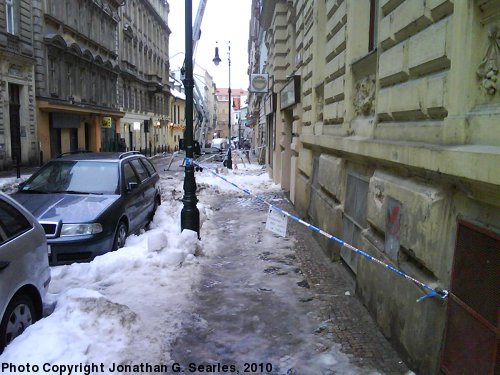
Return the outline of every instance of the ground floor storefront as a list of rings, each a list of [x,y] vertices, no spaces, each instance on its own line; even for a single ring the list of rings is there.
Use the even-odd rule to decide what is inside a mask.
[[[49,101],[39,100],[37,104],[37,116],[38,138],[42,161],[44,162],[62,153],[84,150],[97,152],[102,151],[119,151],[119,141],[118,132],[123,112],[112,110],[76,106],[54,103]]]

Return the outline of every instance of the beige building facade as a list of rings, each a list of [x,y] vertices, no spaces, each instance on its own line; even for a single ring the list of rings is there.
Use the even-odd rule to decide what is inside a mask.
[[[500,100],[498,74],[500,63],[500,14],[498,1],[488,0],[365,0],[332,0],[256,1],[252,5],[250,68],[251,73],[268,73],[271,81],[269,94],[250,97],[250,112],[256,114],[264,126],[270,175],[289,195],[299,213],[319,227],[431,286],[450,291],[447,299],[433,298],[415,302],[427,292],[405,279],[331,241],[318,238],[333,260],[343,259],[356,279],[357,294],[412,369],[423,374],[454,373],[494,373],[496,358],[498,287],[497,277],[500,237]]]
[[[174,85],[172,89],[172,98],[170,104],[171,121],[168,124],[168,131],[166,136],[167,144],[167,150],[170,152],[178,151],[180,148],[180,140],[184,138],[184,132],[186,125],[185,116],[186,102],[185,93],[181,91],[183,87]]]
[[[171,98],[169,80],[169,60],[168,56],[170,31],[168,24],[169,5],[167,1],[159,0],[132,0],[124,3],[120,10],[119,44],[120,66],[121,70],[118,78],[119,98],[120,109],[125,113],[120,126],[117,130],[129,150],[148,150],[152,149],[152,153],[164,150],[167,145],[168,124],[170,117],[169,111]]]

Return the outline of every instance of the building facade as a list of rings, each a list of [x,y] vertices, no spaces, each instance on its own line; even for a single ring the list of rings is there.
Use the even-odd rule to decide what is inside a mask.
[[[247,98],[247,91],[240,89],[231,89],[231,119],[229,119],[229,93],[227,88],[217,88],[215,93],[217,102],[217,121],[214,132],[216,136],[212,134],[214,138],[226,138],[229,134],[229,122],[231,122],[231,136],[234,137],[238,136],[238,121],[240,117],[240,108]]]
[[[124,6],[120,8],[120,25],[119,29],[120,51],[119,49],[121,71],[119,77],[119,107],[125,113],[118,131],[124,139],[128,150],[163,149],[167,146],[170,101],[169,70],[169,62],[168,55],[170,30],[168,24],[169,4],[164,0],[134,0],[126,2]]]
[[[340,0],[255,1],[252,5],[251,40],[249,46],[251,73],[268,72],[271,90],[265,95],[251,95],[249,112],[262,118],[270,176],[286,190],[301,215],[325,230],[427,284],[450,291],[448,299],[431,298],[419,303],[414,302],[427,292],[407,280],[323,238],[318,238],[332,259],[342,259],[352,271],[356,281],[358,295],[379,324],[383,332],[418,373],[494,373],[496,357],[498,291],[497,274],[500,242],[500,144],[499,41],[500,14],[497,1],[489,0],[379,0],[354,1]]]
[[[117,143],[117,134],[123,114],[118,106],[118,78],[120,70],[118,56],[119,45],[118,41],[119,9],[124,3],[120,0],[104,0],[100,1],[84,0],[78,1],[32,0],[34,44],[36,63],[35,67],[36,107],[39,145],[45,161],[61,153],[83,149],[95,151],[112,149]]]
[[[37,131],[35,113],[35,78],[34,69],[35,65],[33,39],[33,30],[31,26],[31,20],[33,16],[32,1],[24,1],[2,0],[0,4],[0,169],[9,168],[18,162],[22,164],[37,164],[39,159],[39,146],[37,140]]]
[[[186,97],[182,85],[173,83],[172,90],[171,89],[172,97],[170,104],[171,121],[168,124],[167,143],[168,147],[167,148],[169,152],[179,151],[180,147],[180,140],[184,138],[184,132],[186,125],[185,115],[186,103]]]

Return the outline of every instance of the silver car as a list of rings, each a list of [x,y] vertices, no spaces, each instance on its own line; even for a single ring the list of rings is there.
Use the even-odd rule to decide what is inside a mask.
[[[42,317],[44,304],[43,303],[50,280],[50,271],[48,263],[48,251],[46,238],[44,230],[32,215],[18,203],[5,194],[0,193],[0,315],[1,319],[0,326],[0,353],[14,338],[18,336],[30,325]]]

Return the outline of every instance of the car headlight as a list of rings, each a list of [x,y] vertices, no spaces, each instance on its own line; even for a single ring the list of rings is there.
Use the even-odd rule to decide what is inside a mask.
[[[92,223],[90,224],[63,224],[61,230],[61,236],[67,236],[88,235],[100,233],[103,231],[102,225],[99,223]]]

